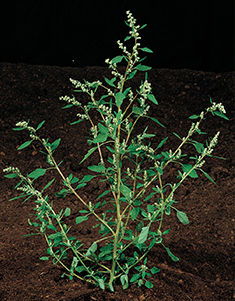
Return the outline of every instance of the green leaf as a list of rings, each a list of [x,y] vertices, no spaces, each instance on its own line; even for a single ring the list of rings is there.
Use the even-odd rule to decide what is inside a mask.
[[[127,75],[127,80],[132,79],[135,75],[137,71],[138,70],[135,70],[133,71]]]
[[[160,269],[156,267],[154,267],[150,270],[152,274],[156,274],[156,273],[160,272]]]
[[[124,41],[126,41],[132,38],[130,37],[132,36],[128,36],[126,37],[125,37]]]
[[[11,174],[4,175],[4,177],[9,178],[14,178],[19,176],[15,173],[13,173]]]
[[[147,281],[146,280],[145,285],[147,288],[152,288],[154,285],[151,283],[153,282]]]
[[[200,117],[200,115],[192,115],[188,118],[191,119],[196,119]]]
[[[121,192],[125,197],[129,202],[131,198],[131,194],[132,192],[126,185],[122,184],[120,186],[120,190]]]
[[[140,71],[147,71],[153,68],[145,65],[139,64],[134,68]]]
[[[56,139],[51,145],[50,145],[52,150],[54,151],[59,145],[61,140],[61,138]]]
[[[135,207],[131,210],[130,215],[132,220],[135,220],[137,217],[139,213],[140,209],[139,207]]]
[[[142,25],[138,30],[138,31],[143,29],[148,25],[146,24]]]
[[[153,102],[154,104],[158,105],[158,103],[154,95],[152,94],[148,94],[147,96],[149,100]]]
[[[25,129],[26,128],[18,127],[16,128],[12,128],[12,130],[17,131],[21,131]]]
[[[121,56],[117,56],[112,59],[111,62],[115,64],[116,64],[122,61],[122,60],[124,56],[122,54]]]
[[[185,225],[189,224],[189,220],[187,216],[184,212],[177,210],[177,217],[180,221],[182,223]]]
[[[199,154],[201,154],[204,150],[204,145],[203,144],[196,141],[193,141],[193,144]]]
[[[105,287],[104,280],[100,278],[98,278],[97,281],[99,285],[99,287],[103,290],[105,290]]]
[[[179,261],[179,258],[172,253],[169,248],[168,248],[164,246],[169,256],[172,260],[172,261],[176,262]]]
[[[156,118],[152,117],[149,117],[149,118],[164,128],[165,128],[165,126],[159,122]]]
[[[125,94],[120,91],[117,93],[116,92],[115,99],[115,100],[117,107],[120,107],[122,105],[123,101],[125,98]]]
[[[108,136],[108,134],[100,133],[99,133],[96,138],[95,138],[91,141],[94,143],[98,143],[105,142],[107,140]]]
[[[83,121],[85,119],[81,119],[70,123],[70,125],[74,125],[79,123]]]
[[[157,149],[161,148],[166,141],[167,141],[168,137],[167,137],[163,139],[158,145],[156,149]]]
[[[190,164],[182,164],[182,168],[183,172],[187,173],[194,167]],[[193,178],[198,178],[197,172],[194,170],[192,170],[189,174],[190,177]]]
[[[92,148],[91,148],[80,162],[79,164],[83,163],[98,147],[97,146]]]
[[[71,212],[71,209],[67,207],[65,210],[64,215],[66,217],[70,216]]]
[[[129,275],[125,274],[121,276],[120,279],[123,289],[127,289],[128,287],[128,276]]]
[[[57,228],[52,224],[51,224],[47,226],[47,228],[52,230],[57,231]]]
[[[45,261],[49,260],[49,257],[43,256],[45,257],[40,257],[40,260]]]
[[[42,190],[42,192],[45,190],[54,182],[55,178],[54,178],[47,184],[46,185]]]
[[[87,216],[80,216],[78,217],[77,217],[75,221],[76,221],[76,224],[78,224],[89,219],[88,218]]]
[[[108,193],[111,191],[107,190],[105,191],[101,194],[98,196],[96,200],[97,200],[108,194]]]
[[[203,170],[201,169],[199,169],[206,177],[208,179],[214,184],[216,184],[216,183],[210,176],[210,175]]]
[[[33,140],[29,140],[31,141],[27,141],[19,146],[17,149],[17,150],[21,150],[27,147],[31,144]]]
[[[96,252],[97,248],[97,244],[95,241],[89,248],[86,253],[87,258],[88,257]]]
[[[32,172],[28,175],[28,177],[36,179],[40,177],[41,176],[43,176],[46,172],[48,170],[44,169],[38,168]]]
[[[102,165],[91,165],[93,166],[88,166],[88,169],[95,172],[101,172],[105,171],[105,167]]]
[[[114,83],[116,81],[116,77],[115,77],[110,80],[106,78],[104,78],[107,84],[108,83],[110,86],[115,87],[116,87]]]
[[[174,132],[173,133],[174,135],[181,140],[182,140],[178,134]]]
[[[88,182],[92,180],[95,176],[93,175],[86,175],[82,178],[83,179],[79,181],[79,183]]]
[[[134,274],[130,280],[131,284],[132,283],[136,281],[140,278],[141,275],[139,274]]]
[[[140,234],[138,239],[138,243],[140,244],[144,243],[147,239],[149,230],[149,226],[145,226],[147,227],[143,227]]]
[[[39,124],[36,129],[36,131],[40,129],[43,125],[45,122],[45,120],[40,123]]]
[[[138,115],[139,115],[143,114],[144,110],[143,108],[140,108],[136,106],[133,106],[132,108],[132,112]]]
[[[145,52],[152,53],[154,52],[150,49],[146,47],[142,47],[144,48],[141,48],[139,49]]]
[[[229,118],[221,112],[219,111],[214,111],[214,114],[218,116],[227,120],[229,120]]]
[[[68,104],[64,106],[63,105],[62,109],[66,109],[72,107],[74,105],[72,104]]]

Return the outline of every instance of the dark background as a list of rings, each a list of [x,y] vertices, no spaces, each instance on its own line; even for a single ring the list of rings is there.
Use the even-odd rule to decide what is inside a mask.
[[[154,52],[145,63],[157,68],[184,68],[197,70],[222,72],[235,70],[234,45],[234,17],[235,5],[233,0],[184,0],[176,1],[172,0],[156,1],[142,0],[130,1],[126,0],[112,1],[100,1],[72,0],[62,1],[52,0],[42,1],[10,1],[0,9],[0,34],[1,38],[0,57],[0,62],[10,62],[82,67],[95,65],[104,66],[104,60],[119,55],[119,50],[116,42],[119,38],[122,41],[128,33],[129,28],[124,24],[126,10],[130,10],[140,25],[147,23],[147,27],[141,31],[141,45],[152,49]]]

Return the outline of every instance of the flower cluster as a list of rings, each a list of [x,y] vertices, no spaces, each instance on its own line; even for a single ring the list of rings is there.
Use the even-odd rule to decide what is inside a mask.
[[[74,96],[72,97],[66,96],[62,96],[58,98],[61,100],[63,100],[67,102],[68,103],[70,103],[76,106],[81,106],[81,103],[76,100]]]
[[[95,88],[96,88],[101,85],[102,85],[102,82],[98,81],[91,82],[85,81],[85,83],[84,84],[77,80],[75,80],[71,78],[70,79],[71,83],[73,84],[75,88],[80,88],[81,90],[81,92],[87,93],[91,95],[95,94],[94,93],[92,89]]]
[[[17,122],[16,125],[16,126],[29,130],[31,132],[35,133],[36,131],[36,129],[32,128],[34,127],[28,126],[28,122],[24,121],[21,122]]]
[[[205,111],[209,112],[207,111],[212,112],[217,110],[217,109],[223,113],[226,114],[226,111],[223,105],[221,104],[223,103],[218,103],[218,104],[214,102],[213,102],[211,107],[207,108],[207,110]]]
[[[3,172],[10,173],[11,172],[15,173],[20,174],[20,170],[16,167],[12,167],[10,166],[8,167],[4,169],[3,168]]]
[[[146,79],[142,85],[141,83],[140,89],[140,93],[141,97],[139,98],[140,102],[140,105],[141,107],[145,105],[145,102],[149,93],[150,93],[152,88],[151,87],[151,83],[149,83]]]

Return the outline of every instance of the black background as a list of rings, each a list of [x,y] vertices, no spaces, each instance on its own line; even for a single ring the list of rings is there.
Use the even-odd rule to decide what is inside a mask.
[[[116,41],[120,38],[121,42],[128,34],[129,29],[124,23],[126,16],[126,10],[130,10],[140,25],[147,23],[147,27],[141,31],[141,45],[148,47],[154,51],[149,57],[145,64],[158,68],[183,68],[216,72],[233,71],[235,66],[234,53],[234,11],[235,5],[233,0],[194,0],[130,1],[126,0],[112,1],[84,1],[74,0],[60,1],[52,0],[42,1],[10,1],[1,8],[0,15],[0,34],[1,38],[0,57],[0,62],[21,62],[25,63],[83,67],[96,65],[105,66],[104,60],[120,54]]]

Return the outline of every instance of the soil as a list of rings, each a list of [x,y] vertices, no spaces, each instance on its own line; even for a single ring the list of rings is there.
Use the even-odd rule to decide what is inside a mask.
[[[186,135],[191,123],[188,117],[193,114],[197,114],[210,105],[209,98],[216,102],[224,103],[230,121],[217,117],[209,117],[201,127],[212,137],[217,131],[221,132],[219,142],[214,151],[214,155],[226,158],[226,160],[209,158],[203,169],[216,181],[216,186],[201,174],[198,178],[186,181],[175,196],[178,202],[176,207],[188,214],[190,225],[181,224],[174,213],[164,219],[164,229],[171,228],[171,232],[166,237],[165,244],[180,259],[177,263],[172,261],[161,246],[155,245],[148,257],[148,265],[158,267],[162,270],[152,280],[154,287],[150,289],[133,285],[126,290],[117,284],[115,292],[103,291],[80,281],[61,278],[63,269],[49,261],[40,261],[40,257],[45,256],[47,245],[41,236],[22,237],[33,232],[27,221],[35,204],[31,200],[23,203],[21,199],[8,200],[18,195],[14,188],[17,182],[3,177],[2,169],[8,166],[18,166],[23,174],[45,165],[43,156],[33,144],[20,152],[15,148],[27,140],[27,133],[11,131],[16,122],[29,119],[32,125],[36,126],[43,120],[47,121],[39,132],[45,137],[49,137],[52,141],[60,137],[62,141],[55,155],[57,162],[63,160],[62,169],[66,175],[72,173],[81,179],[87,172],[86,167],[94,163],[98,163],[96,155],[92,156],[80,167],[78,163],[86,153],[89,147],[86,141],[89,133],[89,126],[87,122],[72,126],[69,123],[76,120],[76,112],[72,109],[62,110],[63,102],[58,99],[63,95],[71,95],[74,90],[68,78],[94,80],[103,80],[103,76],[109,76],[109,71],[104,67],[88,67],[82,68],[0,63],[0,120],[1,124],[0,165],[1,178],[0,189],[0,300],[20,301],[27,300],[73,301],[84,300],[166,300],[170,301],[209,300],[231,300],[235,298],[234,289],[234,267],[232,259],[234,240],[234,212],[235,172],[234,135],[235,131],[234,112],[235,90],[235,72],[219,73],[185,70],[154,69],[149,72],[149,80],[160,105],[151,105],[150,114],[167,126],[162,128],[149,119],[139,124],[137,131],[149,126],[148,133],[155,133],[156,137],[151,141],[154,147],[164,138],[169,137],[164,150],[174,149],[179,140],[171,132],[177,132],[181,137]],[[73,214],[70,221],[75,225],[74,219],[81,206],[73,197],[55,201],[55,209],[70,207]],[[80,191],[87,200],[93,199],[101,193],[104,187],[98,182],[93,182]],[[89,242],[94,238],[90,222],[85,222],[76,227],[77,234]],[[133,86],[138,87],[142,72],[133,79]],[[43,177],[37,180],[42,188],[50,179]],[[79,101],[85,104],[88,100],[87,96],[79,93]]]

